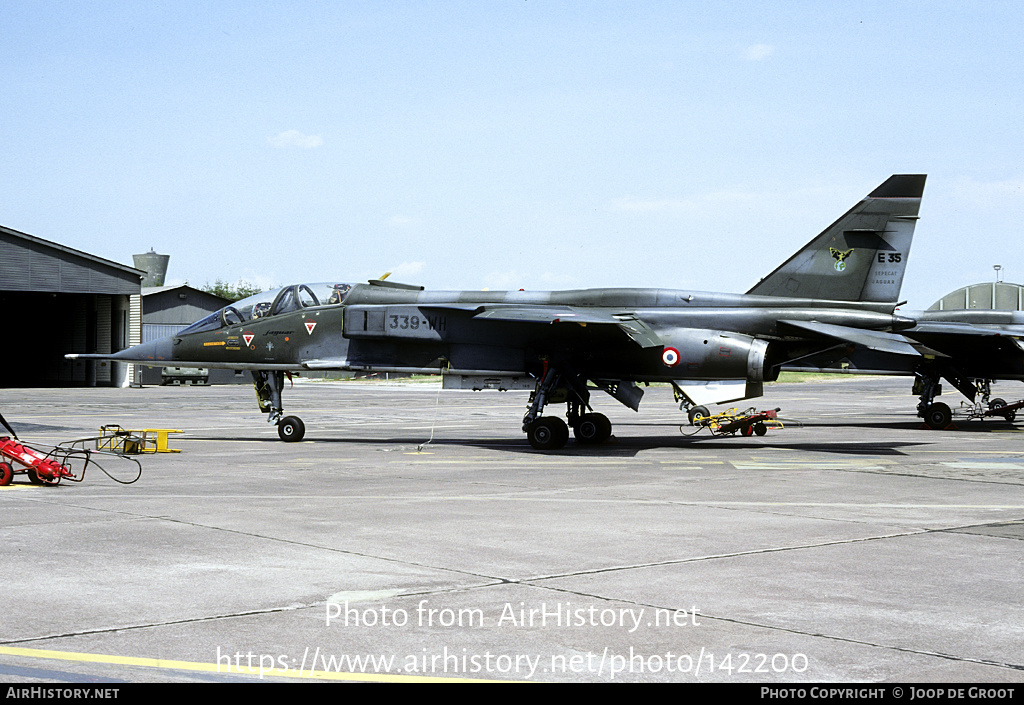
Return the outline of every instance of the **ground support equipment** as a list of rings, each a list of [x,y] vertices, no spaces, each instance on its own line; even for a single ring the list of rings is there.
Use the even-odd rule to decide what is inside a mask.
[[[90,462],[90,452],[80,449],[53,447],[49,450],[24,444],[5,436],[0,438],[0,486],[10,485],[14,474],[26,474],[33,484],[57,485],[63,479],[79,483],[84,477],[86,467]]]
[[[139,461],[120,452],[105,450],[92,450],[85,446],[94,444],[99,445],[104,437],[94,437],[67,442],[56,446],[31,445],[6,437],[0,437],[0,486],[6,486],[10,484],[15,474],[25,474],[32,484],[54,486],[65,480],[78,483],[84,480],[87,468],[95,467],[119,484],[132,484],[140,478],[142,470]],[[133,476],[127,480],[120,479],[111,473],[104,465],[110,466],[114,459],[129,463],[127,467],[119,463],[113,463],[119,468],[128,467]]]
[[[734,435],[738,433],[743,436],[757,435],[762,436],[766,434],[769,427],[784,428],[782,421],[778,419],[779,408],[759,412],[752,407],[744,411],[740,412],[733,408],[719,414],[697,417],[693,422],[698,431],[702,428],[707,428],[714,435]],[[688,435],[685,427],[681,426],[679,431]]]
[[[987,406],[982,402],[971,404],[961,403],[960,412],[967,416],[968,420],[976,420],[988,418],[999,417],[1009,422],[1014,422],[1018,410],[1024,409],[1024,400],[1007,404],[1002,398],[991,399]]]
[[[168,435],[174,433],[184,433],[180,430],[166,429],[152,429],[130,430],[115,424],[100,426],[101,436],[95,438],[95,449],[121,455],[131,455],[143,453],[155,453],[159,452],[174,453],[180,452],[180,449],[172,449],[168,447]]]

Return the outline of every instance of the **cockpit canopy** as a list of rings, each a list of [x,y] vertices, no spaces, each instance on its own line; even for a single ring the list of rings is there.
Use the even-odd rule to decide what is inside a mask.
[[[333,283],[315,283],[292,285],[259,293],[231,304],[191,325],[178,334],[188,334],[214,330],[225,327],[241,325],[254,319],[264,318],[303,309],[341,305],[353,287],[349,284]]]

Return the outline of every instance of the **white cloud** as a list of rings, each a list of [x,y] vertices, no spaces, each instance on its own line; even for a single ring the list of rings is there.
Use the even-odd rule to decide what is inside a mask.
[[[523,285],[525,277],[515,270],[489,272],[483,278],[484,290],[505,290],[525,288]]]
[[[420,223],[419,219],[399,214],[393,216],[388,220],[388,224],[393,227],[405,227],[417,225]]]
[[[287,130],[273,137],[268,138],[268,142],[273,146],[277,148],[285,148],[294,147],[304,149],[311,149],[321,147],[324,143],[323,138],[319,135],[307,135],[297,130]]]
[[[406,282],[411,279],[415,279],[425,267],[425,262],[420,261],[416,262],[404,262],[390,269],[391,274],[388,278],[398,282]]]
[[[744,58],[751,61],[762,61],[774,54],[775,50],[774,46],[766,44],[756,44],[747,48],[744,53]]]

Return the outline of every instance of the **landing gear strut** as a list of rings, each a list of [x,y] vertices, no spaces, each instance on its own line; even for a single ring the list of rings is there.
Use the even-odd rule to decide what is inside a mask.
[[[553,450],[561,448],[568,442],[570,425],[577,441],[582,444],[600,444],[611,436],[612,424],[605,415],[591,411],[589,404],[589,391],[586,386],[586,380],[569,370],[559,370],[553,367],[547,367],[531,396],[531,404],[523,420],[523,429],[532,447],[538,450]],[[567,422],[558,417],[541,415],[547,403],[562,401],[567,404]]]
[[[915,372],[914,394],[920,394],[920,402],[918,406],[918,415],[922,417],[930,428],[937,429],[947,428],[952,419],[952,412],[946,404],[934,402],[934,397],[941,394],[940,378],[946,380],[973,403],[980,391],[986,401],[990,393],[990,380],[973,380],[948,364],[921,365]]]
[[[268,423],[276,424],[280,440],[287,442],[297,442],[303,438],[305,431],[304,423],[297,416],[283,416],[282,393],[285,371],[252,371],[252,375],[257,396],[257,401],[262,412],[268,414]]]
[[[932,373],[919,371],[915,373],[916,377],[913,392],[919,395],[920,400],[917,408],[918,416],[922,417],[926,425],[930,428],[937,430],[946,428],[952,422],[952,412],[948,405],[940,402],[934,402],[934,398],[941,394],[941,385],[938,376]]]
[[[702,425],[702,420],[711,416],[709,409],[703,405],[696,405],[684,392],[675,381],[671,381],[675,401],[680,405],[680,410],[685,410],[691,425],[698,426]]]

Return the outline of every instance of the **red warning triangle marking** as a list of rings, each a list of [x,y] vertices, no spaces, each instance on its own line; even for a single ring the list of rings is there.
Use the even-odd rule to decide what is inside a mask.
[[[315,321],[310,321],[306,320],[304,324],[308,334],[312,334],[313,330],[317,324]]]
[[[250,345],[255,336],[251,333],[244,333],[243,336],[246,345]]]

